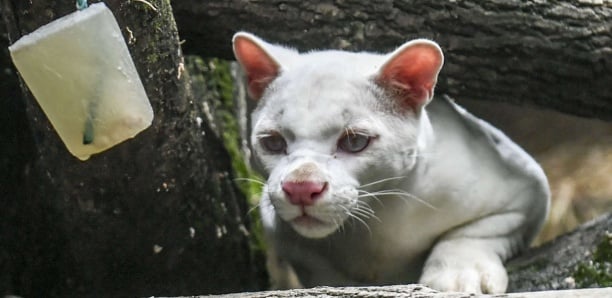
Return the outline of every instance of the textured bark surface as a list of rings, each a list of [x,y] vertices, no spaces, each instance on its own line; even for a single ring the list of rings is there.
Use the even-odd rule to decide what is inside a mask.
[[[153,125],[135,138],[82,162],[70,155],[25,86],[23,96],[15,89],[17,78],[11,70],[1,75],[12,83],[2,82],[0,98],[8,103],[1,110],[3,131],[2,160],[18,178],[3,180],[0,215],[0,296],[11,294],[26,297],[59,297],[180,295],[258,290],[266,286],[262,259],[252,253],[245,200],[232,181],[229,154],[206,122],[195,121],[197,117],[204,119],[201,104],[193,97],[188,74],[181,72],[183,59],[169,0],[149,1],[153,8],[142,1],[104,1],[115,14],[155,112]],[[11,42],[49,22],[75,10],[74,1],[42,1],[2,0],[2,13]],[[10,69],[7,54],[3,46],[2,69]]]
[[[582,226],[573,231],[539,247],[531,249],[506,264],[509,275],[509,292],[520,292],[594,287],[612,287],[612,211]]]
[[[403,1],[381,0],[274,1],[204,1],[184,0],[173,2],[180,33],[188,52],[231,59],[230,39],[235,31],[248,30],[273,42],[294,46],[301,50],[329,48],[386,52],[413,38],[424,37],[436,40],[443,48],[446,58],[437,89],[438,94],[446,93],[459,100],[464,98],[536,105],[578,115],[612,119],[612,94],[609,87],[612,77],[612,7],[610,1],[581,0],[559,1],[510,1],[502,0],[480,1]]]
[[[499,298],[574,298],[578,297],[585,298],[590,298],[609,297],[612,293],[612,288],[556,291],[506,294],[492,295],[480,295],[464,293],[438,292],[420,285],[407,285],[403,286],[365,287],[331,288],[333,287],[320,287],[309,289],[304,289],[284,291],[273,291],[254,293],[246,293],[212,296],[204,296],[212,298],[235,298],[242,297],[246,298],[291,297],[318,297],[322,298],[337,297],[380,298],[393,298],[397,297],[406,298],[461,298],[476,297]]]
[[[7,49],[8,43],[5,27],[0,24],[0,107],[0,138],[0,177],[0,295],[4,295],[3,290],[8,288],[14,282],[27,282],[19,279],[13,272],[13,265],[17,262],[24,262],[24,260],[13,260],[14,257],[22,258],[13,252],[23,250],[33,244],[30,237],[34,232],[36,225],[31,225],[23,229],[14,228],[24,224],[29,219],[18,216],[23,210],[31,207],[23,203],[27,202],[24,188],[27,165],[34,159],[35,149],[30,132],[18,79],[11,65]],[[20,245],[16,245],[11,239],[21,238]],[[48,273],[54,273],[50,267]],[[46,256],[41,254],[41,258]],[[40,240],[45,241],[42,237]]]

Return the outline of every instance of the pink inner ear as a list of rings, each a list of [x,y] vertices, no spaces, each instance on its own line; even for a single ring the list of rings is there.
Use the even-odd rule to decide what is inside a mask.
[[[265,89],[276,77],[279,71],[279,65],[268,55],[269,54],[253,41],[248,38],[239,36],[234,41],[234,50],[237,59],[246,71],[248,80],[248,87],[251,97],[256,100],[260,99]]]
[[[428,44],[415,44],[402,49],[384,65],[377,79],[378,83],[388,90],[401,101],[403,106],[415,111],[422,107],[433,95],[433,91],[442,62],[442,58],[440,50],[435,46]]]

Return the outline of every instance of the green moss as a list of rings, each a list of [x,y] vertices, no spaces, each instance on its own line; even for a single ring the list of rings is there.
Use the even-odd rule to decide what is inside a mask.
[[[573,277],[576,282],[576,286],[580,288],[591,287],[612,287],[612,233],[607,232],[602,242],[598,245],[593,254],[593,258],[588,262],[579,264],[574,272]]]
[[[262,177],[253,171],[246,161],[242,151],[239,123],[235,113],[237,108],[234,99],[234,85],[229,62],[219,59],[204,59],[194,56],[185,57],[187,71],[190,75],[191,81],[194,91],[195,98],[202,99],[202,104],[206,104],[209,114],[201,116],[208,118],[213,130],[223,141],[226,148],[230,154],[234,176],[238,178],[236,182],[241,191],[247,196],[249,203],[249,209],[255,210],[262,190],[261,184],[253,181],[263,181]],[[264,249],[261,224],[258,212],[254,211],[249,214],[253,220],[254,226],[251,231],[254,235],[254,244],[256,249]]]
[[[236,177],[256,180],[261,181],[261,177],[251,170],[245,160],[241,148],[240,127],[235,115],[236,108],[233,96],[234,83],[230,71],[230,64],[226,61],[218,59],[212,59],[208,61],[211,71],[211,79],[208,83],[216,84],[219,91],[219,100],[214,108],[218,125],[220,125],[221,136],[227,149],[231,155],[233,168]],[[249,198],[250,203],[256,203],[258,195],[261,191],[261,184],[246,181],[242,181],[238,184],[241,189]]]

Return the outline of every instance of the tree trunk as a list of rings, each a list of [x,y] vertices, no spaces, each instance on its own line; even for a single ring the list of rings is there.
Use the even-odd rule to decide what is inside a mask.
[[[0,297],[8,293],[4,291],[10,289],[12,283],[28,281],[15,273],[13,265],[23,261],[15,259],[23,257],[15,253],[21,250],[27,249],[33,244],[29,235],[33,234],[34,224],[26,228],[18,228],[31,217],[32,212],[26,217],[20,217],[23,212],[31,207],[26,205],[25,180],[27,165],[34,160],[35,149],[25,111],[25,103],[20,92],[19,82],[10,61],[8,51],[8,40],[4,26],[0,26],[0,107],[0,146],[0,187]],[[19,243],[15,243],[12,239],[20,239]],[[50,269],[48,273],[53,274]],[[41,242],[45,240],[40,238]]]
[[[295,46],[301,50],[325,48],[378,51],[385,52],[393,49],[409,39],[420,37],[430,38],[440,43],[446,55],[445,64],[439,79],[437,94],[446,93],[459,100],[463,98],[536,105],[578,115],[612,119],[612,97],[609,86],[612,79],[612,8],[609,1],[572,0],[568,1],[477,1],[469,0],[447,1],[393,1],[389,0],[319,1],[184,1],[173,2],[179,27],[187,52],[232,59],[230,44],[232,34],[239,30],[248,30],[274,42]]]
[[[183,58],[169,0],[150,0],[151,7],[143,1],[105,1],[117,19],[155,112],[153,125],[133,139],[83,162],[69,154],[25,85],[23,97],[12,90],[16,84],[14,73],[2,73],[13,85],[0,84],[0,98],[7,103],[0,109],[3,138],[2,151],[2,164],[10,165],[10,176],[3,180],[0,214],[0,295],[18,295],[26,297],[54,297],[184,295],[198,293],[218,293],[263,289],[266,282],[261,255],[251,252],[252,238],[245,199],[233,182],[229,155],[203,116],[202,105],[193,95],[188,74],[182,71]],[[2,13],[11,42],[47,23],[75,10],[75,1],[36,1],[2,0]],[[3,46],[2,69],[7,68],[8,56]],[[212,84],[198,86],[204,94]]]

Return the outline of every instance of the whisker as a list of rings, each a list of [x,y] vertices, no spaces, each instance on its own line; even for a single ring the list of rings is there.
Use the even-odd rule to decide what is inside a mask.
[[[250,214],[257,210],[259,207],[260,211],[262,209],[267,209],[271,208],[274,209],[274,207],[271,201],[267,200],[262,200],[257,204],[256,204],[250,208],[247,212],[247,214]]]
[[[341,223],[343,222],[340,218],[337,212],[327,212],[324,214],[319,214],[322,215],[326,215],[326,217],[328,217],[332,224],[336,226],[338,230],[342,233],[344,233],[344,225]]]
[[[346,207],[341,205],[337,205],[340,207],[345,210],[346,214],[351,218],[358,221],[365,226],[365,227],[368,231],[371,237],[372,233],[371,230],[368,224],[362,219],[358,216],[357,216]]]
[[[358,209],[367,210],[373,214],[375,214],[374,213],[373,209],[369,206],[369,204],[363,201],[357,200],[357,203],[356,208]]]
[[[365,218],[366,219],[368,219],[370,216],[362,210],[356,209],[358,208],[352,208],[354,209],[346,212],[349,212],[353,214],[359,215]]]
[[[265,181],[258,180],[258,179],[249,178],[245,178],[241,177],[243,178],[235,178],[232,180],[239,182],[250,182],[258,184],[263,186],[264,184],[265,186]]]
[[[357,200],[356,202],[357,204],[355,208],[351,211],[346,209],[348,208],[340,205],[345,211],[349,213],[354,212],[362,216],[367,219],[371,218],[372,217],[380,221],[380,220],[375,214],[374,210],[370,207],[368,203],[363,201]],[[338,196],[341,198],[346,199],[350,199],[350,198],[342,196]],[[377,199],[378,202],[382,204],[380,200]],[[363,191],[361,192],[365,192],[367,191]]]
[[[264,207],[268,207],[272,206],[272,202],[269,200],[260,200],[258,204],[257,205]]]
[[[382,220],[377,216],[376,216],[375,212],[367,203],[363,202],[363,205],[357,205],[357,207],[355,209],[356,213],[360,214],[366,218],[372,218],[376,220],[381,223],[382,223]]]
[[[437,210],[437,208],[424,200],[412,194],[406,192],[402,190],[394,189],[390,190],[387,190],[369,193],[367,194],[359,195],[360,199],[362,197],[374,197],[379,196],[392,195],[412,199],[418,202],[423,204],[428,207],[434,210]]]
[[[365,226],[365,227],[368,231],[369,235],[372,236],[372,232],[371,229],[367,223],[362,219],[358,216],[355,215],[351,213],[347,214],[353,219],[356,220]]]
[[[407,177],[405,176],[398,176],[396,177],[392,177],[379,180],[365,184],[359,186],[358,188],[361,188],[370,186],[386,182],[388,181],[402,179]]]
[[[247,212],[247,214],[250,214],[257,210],[257,207],[258,209],[259,205],[254,205],[254,206],[250,208]]]
[[[353,210],[352,213],[364,219],[371,219],[371,218],[375,219],[380,222],[380,220],[379,218],[375,216],[370,214],[366,214],[362,212],[355,210]]]
[[[415,157],[419,158],[426,157],[435,157],[436,155],[435,153],[427,152],[415,152],[414,154],[408,155],[406,156],[409,157]]]
[[[378,221],[377,222],[381,223],[383,222],[379,217],[372,213],[373,214],[371,214],[368,216],[367,217],[368,219],[372,218],[371,219]]]
[[[381,207],[384,207],[384,205],[383,203],[376,195],[364,190],[358,190],[358,198],[366,197],[370,197],[374,198]],[[359,193],[363,193],[364,194],[359,194]]]

